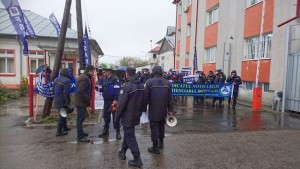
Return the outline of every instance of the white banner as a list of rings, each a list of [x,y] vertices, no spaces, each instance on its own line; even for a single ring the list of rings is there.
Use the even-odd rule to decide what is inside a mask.
[[[95,109],[97,110],[105,108],[104,107],[104,100],[102,94],[102,93],[95,90]]]

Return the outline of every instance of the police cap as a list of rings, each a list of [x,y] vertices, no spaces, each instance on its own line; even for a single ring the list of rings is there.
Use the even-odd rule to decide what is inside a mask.
[[[134,75],[136,72],[136,68],[132,67],[127,67],[126,72],[127,72],[132,75]]]

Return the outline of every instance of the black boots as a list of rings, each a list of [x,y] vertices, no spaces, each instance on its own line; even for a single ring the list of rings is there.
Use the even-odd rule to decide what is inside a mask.
[[[120,150],[118,153],[118,157],[122,160],[126,160],[126,151],[124,150]]]
[[[122,138],[121,134],[120,133],[120,129],[117,129],[116,132],[116,140],[121,140]]]
[[[158,146],[153,146],[148,148],[148,152],[155,154],[160,154],[160,150],[159,150]]]
[[[159,149],[163,149],[164,147],[164,142],[163,141],[159,141],[158,147]]]
[[[133,160],[129,160],[128,163],[129,166],[141,168],[143,165],[143,164],[140,157],[134,157],[134,159]]]
[[[104,128],[100,134],[97,136],[100,138],[104,137],[108,135],[109,135],[109,129],[108,128]]]
[[[60,131],[59,130],[56,134],[57,137],[62,136],[64,136],[68,134],[68,132]]]

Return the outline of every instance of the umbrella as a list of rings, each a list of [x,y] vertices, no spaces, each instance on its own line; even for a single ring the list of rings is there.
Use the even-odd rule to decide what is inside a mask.
[[[36,70],[36,74],[38,74],[44,71],[45,67],[44,64],[40,65]]]

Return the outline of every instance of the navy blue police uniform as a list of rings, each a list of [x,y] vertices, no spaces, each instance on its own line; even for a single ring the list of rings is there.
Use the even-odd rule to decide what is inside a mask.
[[[231,76],[228,77],[226,81],[231,84],[234,84],[233,94],[232,99],[233,97],[233,103],[232,107],[234,108],[236,107],[237,99],[239,92],[239,85],[243,84],[242,83],[242,81],[240,77],[241,76],[236,75],[236,71],[234,70],[230,73],[235,73],[235,75],[231,77]],[[231,102],[231,98],[229,98],[228,101],[228,107],[230,107]]]
[[[215,78],[214,84],[220,84],[218,85],[223,84],[224,84],[226,79],[226,75],[221,71],[223,70],[218,69],[220,70],[217,70],[218,73]],[[223,106],[222,105],[222,101],[223,103],[224,98],[220,97],[215,97],[213,98],[213,102],[212,106],[214,106],[217,99],[218,101],[219,99],[219,107]]]
[[[148,151],[154,153],[158,154],[159,152],[159,147],[162,148],[163,146],[163,140],[165,136],[165,119],[167,116],[168,112],[173,112],[172,93],[171,86],[170,82],[162,77],[162,68],[159,66],[155,66],[152,71],[154,77],[148,80],[145,85],[144,106],[144,110],[146,109],[146,105],[149,104],[149,116],[151,132],[151,139],[154,145],[150,148],[148,148]]]
[[[134,160],[140,158],[140,153],[138,145],[136,140],[135,133],[135,126],[140,124],[140,117],[142,113],[142,103],[144,92],[144,86],[139,79],[137,75],[128,78],[127,82],[124,83],[120,92],[116,114],[116,121],[118,124],[121,120],[122,127],[123,125],[124,135],[121,152],[120,150],[119,155],[120,157],[120,152],[124,157],[128,148],[130,149],[133,156],[134,156]],[[129,69],[133,69],[131,70],[135,72],[135,68],[127,68]],[[125,157],[121,158],[121,159],[125,160],[126,158]]]
[[[110,109],[113,102],[113,101],[117,101],[118,99],[120,88],[120,83],[118,77],[114,76],[116,75],[112,75],[109,77],[102,77],[99,82],[99,86],[100,84],[102,87],[104,101],[104,105],[103,116],[105,123],[103,127],[106,129],[108,129],[110,124],[111,118],[111,113],[113,116],[113,120],[115,117],[115,113],[112,113]],[[116,122],[113,123],[115,129],[118,130],[120,129],[120,124]]]

